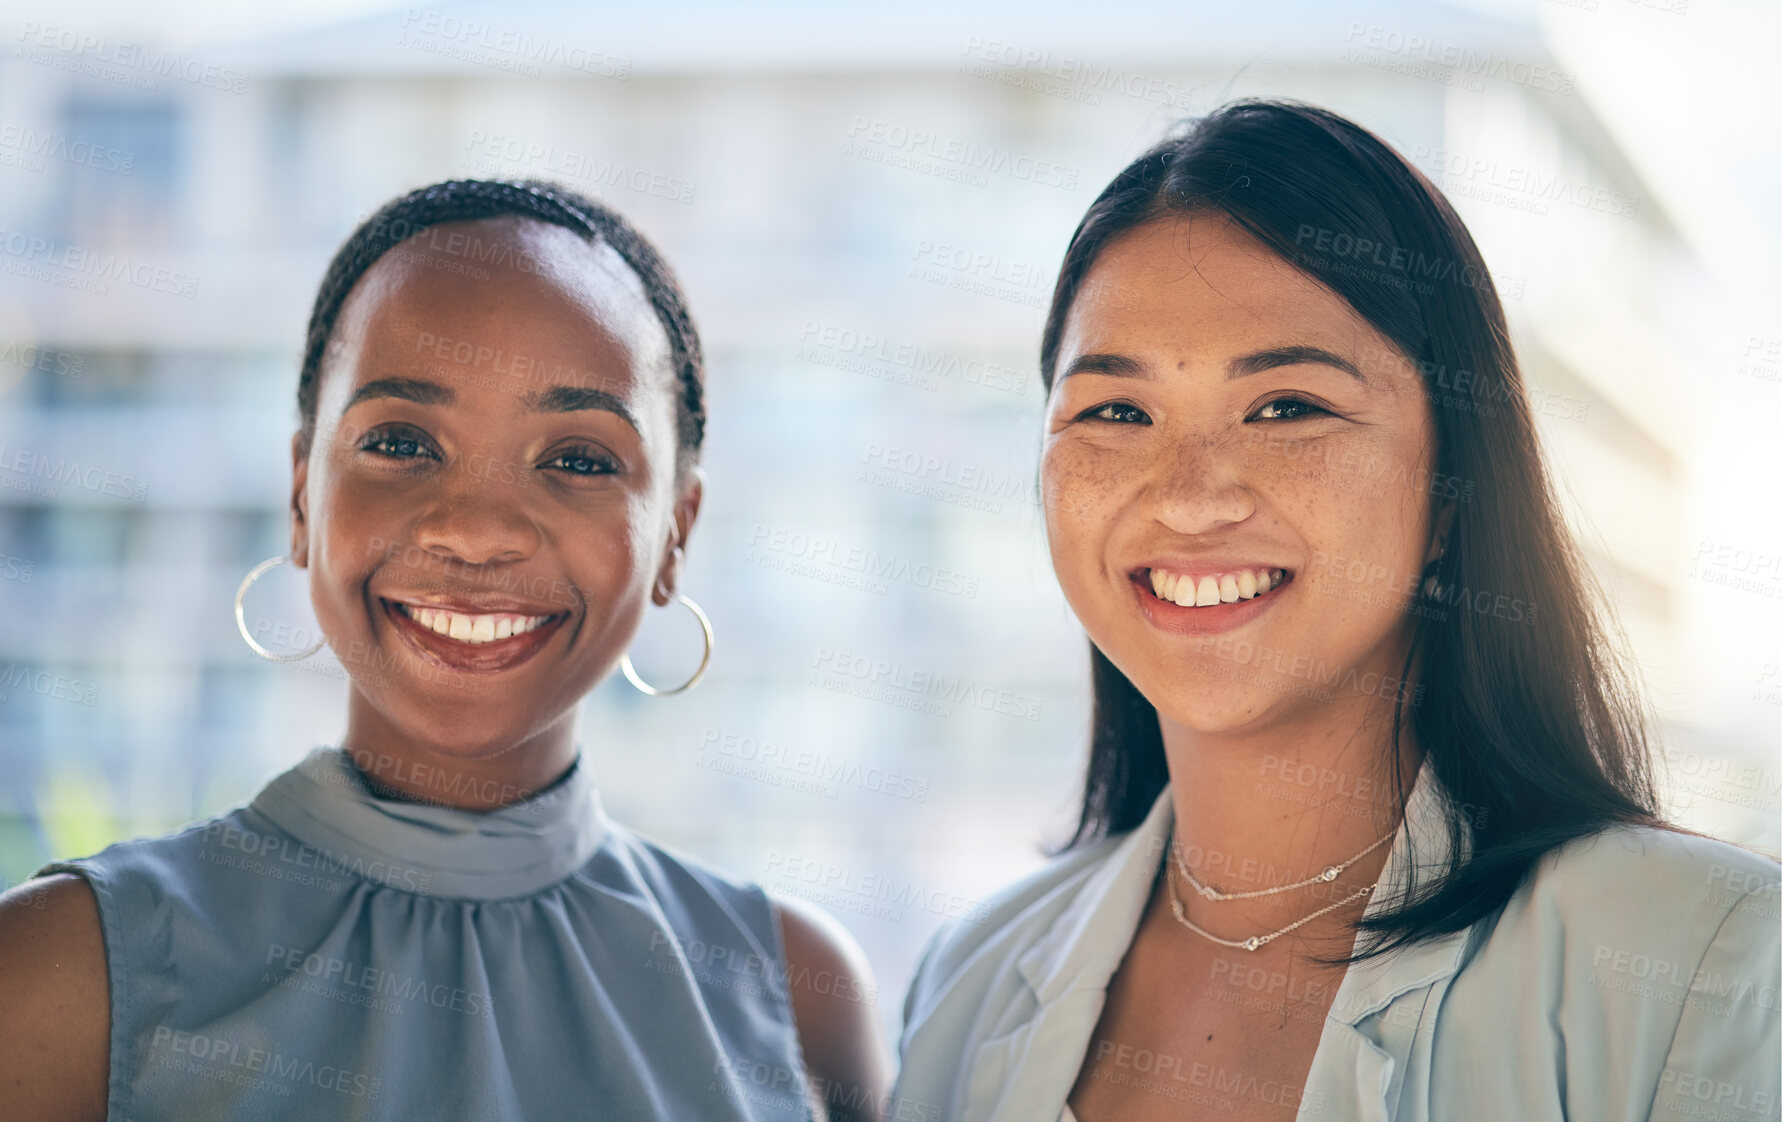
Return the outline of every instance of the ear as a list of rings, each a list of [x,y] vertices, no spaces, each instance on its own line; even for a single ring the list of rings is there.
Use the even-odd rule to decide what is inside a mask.
[[[308,563],[307,482],[308,454],[302,445],[301,432],[293,436],[292,446],[293,468],[293,485],[291,498],[292,534],[291,557],[296,568],[306,568]]]
[[[1449,499],[1435,513],[1431,535],[1424,563],[1425,568],[1432,564],[1444,554],[1456,509],[1455,503]]]
[[[652,589],[652,601],[659,606],[666,606],[671,600],[678,586],[685,555],[685,546],[700,508],[703,492],[704,475],[702,468],[695,466],[690,468],[676,498],[669,535],[664,545],[664,551]]]

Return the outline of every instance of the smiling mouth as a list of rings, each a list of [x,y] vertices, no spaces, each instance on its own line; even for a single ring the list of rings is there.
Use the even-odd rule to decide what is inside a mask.
[[[1266,597],[1292,581],[1293,571],[1277,567],[1253,567],[1212,572],[1192,573],[1150,568],[1137,570],[1132,576],[1133,581],[1158,601],[1185,608],[1208,608]]]
[[[379,597],[380,603],[406,645],[420,656],[453,669],[476,673],[508,670],[528,660],[542,648],[570,616],[569,612],[535,615],[506,612],[473,613],[406,603]]]
[[[403,602],[386,600],[393,610],[438,635],[469,646],[479,646],[519,636],[561,620],[567,613],[533,616],[510,613],[471,614],[407,604]]]

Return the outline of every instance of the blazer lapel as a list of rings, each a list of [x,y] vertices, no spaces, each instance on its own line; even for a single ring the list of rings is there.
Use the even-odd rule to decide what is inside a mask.
[[[1108,983],[1126,953],[1145,908],[1173,821],[1173,806],[1166,786],[1142,824],[1113,849],[1049,928],[1016,958],[1015,968],[1031,992],[1030,1013],[982,1043],[971,1058],[964,1122],[1053,1122],[1063,1110],[1105,1003]]]
[[[1449,979],[1460,969],[1470,932],[1462,930],[1350,965],[1338,987],[1315,1053],[1298,1119],[1348,1118],[1385,1121],[1392,1116],[1399,1083],[1394,1076],[1403,1070],[1425,1017],[1434,1017],[1433,1009],[1400,1007],[1408,1018],[1379,1018],[1403,996]],[[1381,875],[1382,891],[1375,891],[1363,914],[1374,915],[1414,883],[1422,887],[1445,869],[1452,843],[1447,830],[1451,812],[1444,791],[1426,760],[1407,800],[1404,817]],[[1470,834],[1463,815],[1460,843],[1464,854],[1470,846]]]
[[[1393,1058],[1352,1026],[1336,1020],[1327,1020],[1312,1067],[1308,1074],[1296,1119],[1302,1122],[1318,1119],[1340,1119],[1346,1122],[1388,1122],[1390,1116],[1387,1101],[1388,1090],[1395,1065]]]
[[[1030,992],[1030,1004],[1000,1030],[988,1036],[971,1057],[962,1122],[1051,1122],[1058,1118],[1076,1079],[1105,1003],[1108,983],[1127,951],[1143,913],[1173,825],[1173,804],[1167,786],[1145,819],[1111,853],[1049,927],[1016,960],[1015,967]],[[1393,1053],[1410,1043],[1395,1036],[1378,1043],[1369,1035],[1368,1018],[1408,991],[1452,975],[1459,967],[1468,933],[1459,932],[1350,967],[1340,985],[1311,1065],[1298,1117],[1388,1122],[1394,1074],[1407,1058]],[[1382,873],[1383,887],[1400,887],[1413,870],[1422,878],[1441,870],[1449,853],[1445,795],[1426,762],[1407,801],[1406,815]],[[1386,893],[1376,892],[1365,911],[1378,911]]]

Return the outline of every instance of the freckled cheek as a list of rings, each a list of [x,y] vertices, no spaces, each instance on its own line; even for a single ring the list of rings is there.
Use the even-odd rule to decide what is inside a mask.
[[[1106,460],[1085,449],[1056,447],[1046,453],[1040,465],[1040,485],[1049,548],[1060,584],[1068,591],[1080,581],[1090,581],[1098,570],[1112,531],[1111,515],[1122,506],[1117,491],[1122,477]]]
[[[1301,533],[1311,537],[1319,527],[1345,517],[1345,511],[1355,503],[1356,496],[1340,475],[1315,465],[1279,460],[1269,460],[1252,466],[1248,472],[1249,486],[1263,502],[1283,516],[1292,519]]]
[[[1380,458],[1356,460],[1365,466],[1349,470],[1329,465],[1347,462],[1332,453],[1327,463],[1314,458],[1295,460],[1273,457],[1253,461],[1246,469],[1251,486],[1266,507],[1288,523],[1307,549],[1306,564],[1316,571],[1321,558],[1364,562],[1391,572],[1416,571],[1422,563],[1414,555],[1423,547],[1417,529],[1425,524],[1427,510],[1420,506],[1423,496],[1409,481],[1417,479],[1418,463]]]

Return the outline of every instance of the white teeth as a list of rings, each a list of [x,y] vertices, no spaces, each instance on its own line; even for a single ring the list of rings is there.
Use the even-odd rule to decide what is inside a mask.
[[[507,613],[469,615],[413,605],[403,605],[401,610],[422,626],[434,632],[468,644],[481,644],[524,634],[539,627],[551,617],[545,616],[523,616]]]
[[[1149,571],[1152,590],[1158,599],[1189,607],[1201,607],[1252,599],[1282,584],[1286,578],[1285,570],[1264,568],[1246,569],[1197,577],[1153,568]]]

